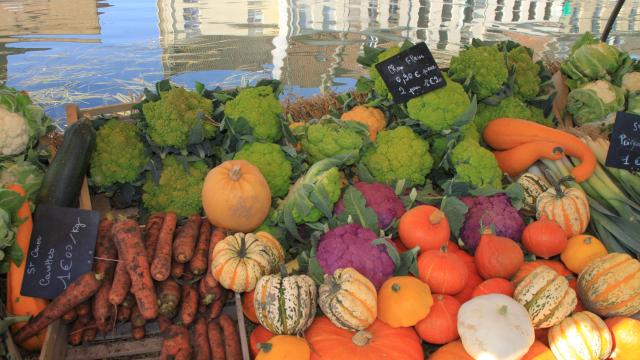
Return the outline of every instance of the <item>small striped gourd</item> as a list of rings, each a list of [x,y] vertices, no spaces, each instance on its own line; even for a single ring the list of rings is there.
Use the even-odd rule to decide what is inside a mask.
[[[549,189],[539,196],[537,200],[536,211],[536,216],[538,220],[545,216],[550,220],[557,222],[564,230],[568,237],[570,237],[581,234],[585,231],[589,223],[590,215],[588,200],[583,190],[575,188],[565,188],[556,183],[556,186]]]
[[[531,212],[535,212],[536,208],[536,202],[538,197],[543,193],[548,190],[550,186],[546,180],[530,172],[528,172],[518,177],[517,183],[523,187],[524,191],[523,205],[523,209]]]
[[[287,275],[286,271],[282,265],[280,274],[268,275],[262,277],[257,283],[254,294],[254,304],[256,315],[260,323],[271,332],[278,335],[294,335],[299,334],[306,330],[312,322],[316,313],[317,289],[313,280],[308,275]]]
[[[607,359],[611,352],[613,343],[611,334],[604,321],[596,315],[588,311],[578,312],[565,319],[559,324],[551,328],[548,333],[549,345],[557,360],[602,360]]]
[[[527,310],[533,325],[535,329],[548,328],[557,324],[571,314],[577,303],[576,295],[574,290],[570,288],[566,278],[547,266],[541,266],[536,268],[519,283],[514,292],[514,299],[524,306]]]
[[[640,262],[625,253],[611,253],[588,264],[579,275],[577,285],[579,296],[587,309],[603,317],[622,316],[630,316],[640,311]]]
[[[325,279],[319,288],[319,305],[323,312],[333,324],[341,328],[352,331],[356,331],[365,329],[375,321],[377,316],[377,293],[373,283],[353,268],[342,268],[336,270],[333,275],[325,275]]]

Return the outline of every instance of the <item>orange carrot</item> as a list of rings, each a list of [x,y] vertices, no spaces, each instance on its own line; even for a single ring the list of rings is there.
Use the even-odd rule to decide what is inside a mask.
[[[207,327],[207,321],[201,317],[195,322],[194,331],[194,357],[195,360],[210,360],[211,357],[208,338]]]
[[[82,343],[83,335],[85,328],[85,324],[86,326],[84,319],[79,318],[74,321],[68,334],[68,341],[70,345],[77,346]]]
[[[91,312],[91,308],[90,303],[89,301],[85,301],[77,306],[76,308],[76,312],[79,317],[84,317],[88,316]]]
[[[172,249],[173,236],[177,221],[177,217],[175,213],[167,212],[159,235],[155,252],[155,255],[151,264],[151,274],[154,280],[159,281],[164,281],[169,277],[171,269]]]
[[[183,276],[185,264],[181,263],[178,262],[174,260],[171,264],[171,276],[177,279],[181,278]]]
[[[118,308],[117,313],[117,321],[121,323],[129,321],[132,309],[132,308],[136,303],[135,299],[131,293],[127,293],[123,302]]]
[[[173,259],[178,262],[184,264],[190,261],[194,254],[194,250],[200,227],[201,219],[200,215],[191,215],[187,221],[179,230],[174,240],[173,247]]]
[[[157,322],[160,332],[164,334],[172,324],[172,320],[170,318],[161,315],[161,316],[158,317]]]
[[[208,220],[204,219],[200,227],[200,231],[194,254],[189,264],[190,271],[195,275],[199,275],[204,273],[208,267],[207,261],[208,259],[210,235],[211,231],[211,225]]]
[[[207,263],[210,267],[213,261],[213,251],[216,245],[226,237],[226,230],[222,228],[214,228],[211,234],[211,239],[209,245],[209,250]],[[205,273],[204,280],[206,283],[207,288],[213,288],[218,285],[217,281],[213,275],[212,271],[208,269]]]
[[[144,326],[140,327],[134,327],[136,326],[132,327],[132,339],[136,340],[140,340],[144,338],[146,334],[146,331]]]
[[[146,324],[146,320],[142,315],[138,306],[136,305],[135,304],[132,308],[130,319],[133,326],[136,327],[142,327]]]
[[[20,343],[30,338],[46,327],[51,323],[61,317],[67,312],[81,303],[87,300],[97,292],[101,284],[101,279],[92,271],[84,274],[79,277],[73,282],[60,294],[49,303],[43,310],[16,333],[15,340]]]
[[[222,295],[222,287],[218,282],[212,287],[208,284],[206,276],[199,280],[199,292],[201,303],[207,305],[211,303]]]
[[[226,360],[242,360],[242,355],[241,348],[238,331],[234,322],[228,315],[222,314],[219,319],[219,324],[222,329],[223,333],[225,348]]]
[[[181,297],[180,316],[180,320],[183,325],[187,326],[191,324],[195,319],[197,313],[198,307],[198,292],[193,284],[183,284],[182,287]]]
[[[164,339],[160,356],[160,359],[170,359],[173,355],[173,359],[189,360],[191,356],[192,349],[191,349],[189,332],[184,326],[176,325],[170,325],[163,334]]]
[[[101,221],[99,226],[98,235],[95,252],[96,258],[94,265],[94,271],[98,276],[102,276],[106,283],[111,280],[116,263],[117,255],[117,250],[112,240],[111,233],[113,222],[109,217],[105,217]]]
[[[157,213],[151,215],[147,220],[145,236],[145,246],[147,253],[147,258],[151,265],[151,263],[155,255],[155,253],[159,236],[161,230],[165,215],[164,213]]]
[[[544,141],[533,141],[519,145],[508,150],[494,151],[493,153],[502,171],[507,173],[509,176],[514,177],[524,172],[537,161],[543,158],[553,160],[558,160],[564,156],[564,151],[562,147],[555,143]]]
[[[222,312],[225,302],[226,302],[227,292],[223,289],[220,297],[215,300],[210,306],[210,312],[208,317],[210,321],[211,320],[216,319]]]
[[[129,292],[131,285],[131,280],[127,268],[126,263],[121,259],[116,266],[110,291],[109,296],[109,302],[113,305],[118,305],[122,303]]]
[[[225,360],[225,350],[224,346],[222,329],[221,328],[217,321],[209,321],[207,328],[209,344],[211,355],[211,360]]]
[[[123,255],[122,259],[126,265],[131,281],[131,291],[135,297],[142,316],[147,320],[156,318],[158,314],[158,307],[155,289],[151,275],[145,249],[142,240],[142,235],[138,223],[130,218],[116,223],[113,227],[113,238],[119,253]]]
[[[91,319],[85,326],[85,329],[82,336],[83,340],[84,343],[92,341],[96,338],[97,334],[97,327],[95,321],[95,319]]]
[[[174,280],[170,278],[158,284],[158,294],[159,314],[171,317],[175,315],[178,304],[180,301],[181,290],[180,285]]]
[[[93,316],[96,321],[96,325],[98,329],[102,332],[106,331],[106,330],[109,325],[110,321],[110,317],[112,316],[113,306],[109,301],[109,294],[111,287],[111,282],[105,280],[92,300],[92,310]]]
[[[69,324],[76,320],[77,316],[75,309],[71,309],[62,316],[62,320],[67,324]]]

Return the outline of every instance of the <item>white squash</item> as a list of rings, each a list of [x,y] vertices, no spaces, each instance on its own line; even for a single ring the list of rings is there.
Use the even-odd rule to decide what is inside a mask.
[[[502,294],[490,294],[473,298],[461,306],[458,313],[458,330],[463,346],[468,354],[476,360],[519,360],[526,354],[535,340],[534,329],[527,311],[523,306],[510,297]]]

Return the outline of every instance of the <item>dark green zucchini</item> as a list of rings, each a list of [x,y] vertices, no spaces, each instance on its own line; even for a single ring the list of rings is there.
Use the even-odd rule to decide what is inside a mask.
[[[44,177],[36,203],[41,203],[67,207],[77,207],[80,193],[84,178],[88,171],[90,159],[96,145],[96,132],[90,120],[82,120],[73,124],[66,129],[63,143],[55,156]]]

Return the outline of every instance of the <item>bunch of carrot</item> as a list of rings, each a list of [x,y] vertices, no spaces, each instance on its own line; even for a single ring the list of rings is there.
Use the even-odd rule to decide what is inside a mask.
[[[136,221],[129,219],[114,220],[109,217],[104,218],[100,223],[93,271],[82,275],[15,335],[16,341],[25,341],[59,318],[70,325],[69,343],[75,345],[94,340],[98,333],[110,332],[118,323],[131,322],[133,339],[139,340],[145,337],[145,326],[148,321],[157,320],[164,339],[160,358],[190,359],[193,354],[195,359],[242,359],[238,335],[233,321],[227,316],[221,314],[227,293],[208,270],[214,246],[226,236],[224,229],[215,228],[206,220],[197,215],[190,216],[180,227],[175,213],[160,213],[149,216],[144,233]]]

